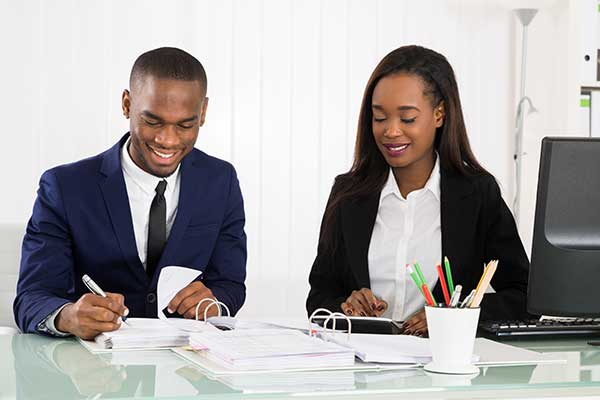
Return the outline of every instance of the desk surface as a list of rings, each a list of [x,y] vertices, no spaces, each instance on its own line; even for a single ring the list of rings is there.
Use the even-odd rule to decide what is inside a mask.
[[[482,368],[479,375],[471,379],[453,376],[431,375],[419,369],[379,372],[364,372],[346,371],[287,373],[241,376],[213,379],[204,375],[199,368],[169,351],[124,352],[100,355],[92,355],[74,339],[54,339],[33,335],[0,335],[0,399],[13,398],[33,399],[52,398],[84,398],[88,399],[111,398],[190,398],[200,395],[204,398],[272,398],[296,396],[319,398],[348,398],[352,394],[372,398],[397,398],[402,395],[412,398],[489,398],[510,397],[525,398],[562,396],[576,398],[600,394],[600,348],[589,346],[585,340],[519,341],[511,344],[542,352],[559,352],[567,362],[562,364]]]

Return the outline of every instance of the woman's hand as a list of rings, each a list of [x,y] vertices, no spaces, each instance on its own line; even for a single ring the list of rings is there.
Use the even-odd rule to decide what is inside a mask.
[[[403,324],[404,334],[419,336],[423,337],[427,337],[428,333],[427,322],[425,313],[424,309],[409,317]]]
[[[361,288],[363,289],[353,291],[346,301],[341,304],[341,308],[344,314],[350,316],[373,316],[378,317],[384,314],[387,309],[388,305],[386,302],[374,295],[370,289],[366,288]]]

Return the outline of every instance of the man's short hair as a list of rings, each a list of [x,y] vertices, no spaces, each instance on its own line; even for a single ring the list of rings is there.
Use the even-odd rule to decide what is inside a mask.
[[[188,81],[199,81],[206,92],[207,86],[207,79],[205,71],[201,63],[192,55],[180,49],[171,47],[161,47],[141,54],[136,60],[132,68],[129,83],[131,89],[135,83],[141,81],[144,77],[149,76],[160,78],[172,79]]]

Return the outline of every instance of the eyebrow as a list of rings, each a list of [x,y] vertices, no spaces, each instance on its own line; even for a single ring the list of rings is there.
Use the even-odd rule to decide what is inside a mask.
[[[164,120],[160,117],[146,110],[144,110],[141,114],[149,118],[159,121],[163,121]],[[198,115],[194,115],[192,116],[184,119],[177,122],[178,124],[183,123],[190,122],[194,121],[198,119]]]
[[[406,106],[401,106],[397,108],[399,111],[414,110],[420,111],[420,109],[418,107],[409,105],[404,105]],[[372,104],[372,108],[375,109],[380,110],[384,110],[384,107],[380,105],[376,104]]]

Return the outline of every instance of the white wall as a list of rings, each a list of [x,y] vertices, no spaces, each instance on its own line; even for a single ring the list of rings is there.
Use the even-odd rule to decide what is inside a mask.
[[[512,198],[512,141],[520,30],[505,1],[439,0],[406,1],[394,0],[287,0],[141,1],[13,0],[0,2],[0,88],[0,115],[3,148],[0,167],[5,173],[0,204],[0,222],[27,223],[40,174],[49,167],[99,153],[115,142],[128,129],[120,111],[120,97],[133,62],[142,51],[166,45],[184,48],[201,60],[208,72],[210,104],[205,127],[201,131],[196,147],[232,162],[237,168],[246,204],[248,244],[248,298],[241,315],[303,315],[308,273],[314,257],[320,220],[333,178],[350,167],[359,105],[368,76],[381,57],[398,46],[415,43],[434,48],[447,56],[455,69],[472,146],[479,160],[499,179],[507,199]],[[566,28],[568,1],[540,2],[543,8],[530,30],[531,44],[536,46],[529,71],[529,82],[541,111],[536,132],[564,129],[555,98],[565,89],[557,82],[566,72],[554,45],[566,47],[560,33]],[[523,212],[531,215],[535,195],[525,190]],[[535,147],[536,141],[525,145]]]

